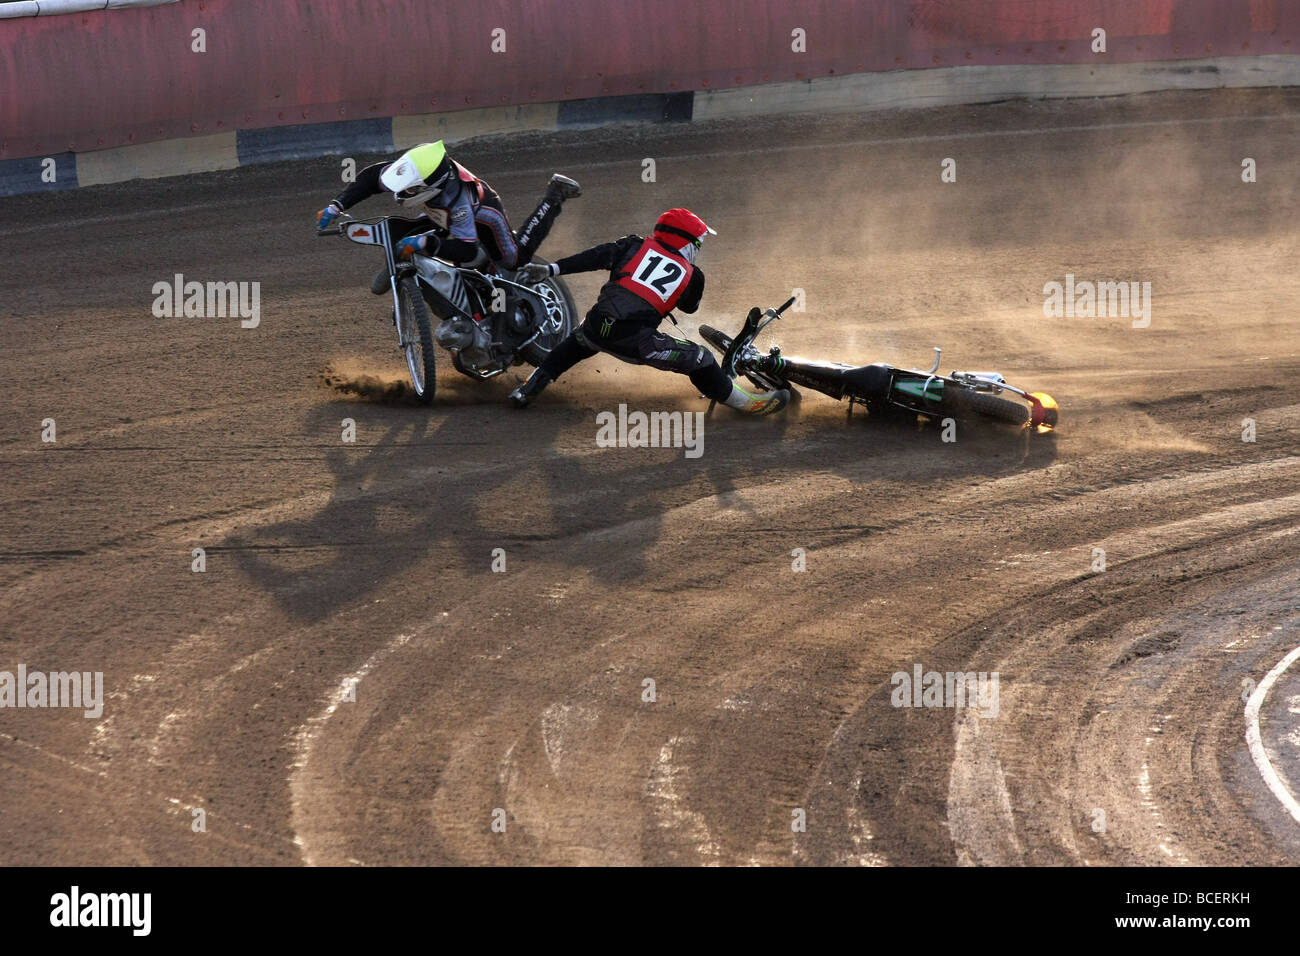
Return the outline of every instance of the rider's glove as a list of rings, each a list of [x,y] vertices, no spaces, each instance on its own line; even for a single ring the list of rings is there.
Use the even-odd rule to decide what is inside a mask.
[[[343,211],[341,206],[336,202],[332,202],[318,213],[317,227],[318,231],[328,228],[332,223]]]
[[[558,274],[558,268],[555,264],[545,265],[538,263],[529,263],[521,268],[517,274],[517,280],[523,284],[532,285],[539,283],[545,279]]]
[[[435,255],[440,244],[438,237],[431,235],[407,236],[395,244],[395,250],[398,256],[403,259],[410,259],[414,254]]]

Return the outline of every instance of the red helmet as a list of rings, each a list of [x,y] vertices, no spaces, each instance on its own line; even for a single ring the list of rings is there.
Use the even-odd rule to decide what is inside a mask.
[[[697,215],[685,208],[675,208],[667,211],[658,218],[653,232],[660,234],[660,239],[667,245],[676,249],[682,249],[688,244],[698,247],[706,234],[716,235],[716,231],[711,228]]]

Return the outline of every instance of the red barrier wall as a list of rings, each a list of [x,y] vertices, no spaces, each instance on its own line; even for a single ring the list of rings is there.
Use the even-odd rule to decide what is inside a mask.
[[[0,21],[0,159],[86,150],[237,129],[645,92],[721,88],[867,71],[978,64],[1110,62],[1294,52],[1300,47],[1300,0],[655,0],[651,4],[622,0],[319,0],[297,3],[248,0],[187,0],[175,5]],[[1108,31],[1108,51],[1103,58],[1090,53],[1090,32],[1097,25]],[[491,53],[492,29],[506,30],[506,53]],[[206,53],[191,52],[191,30],[206,30]],[[806,30],[807,52],[792,52],[791,30]]]

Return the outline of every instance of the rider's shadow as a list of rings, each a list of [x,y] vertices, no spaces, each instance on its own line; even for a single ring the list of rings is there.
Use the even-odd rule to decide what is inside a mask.
[[[492,444],[490,436],[469,436],[463,427],[453,435],[446,427],[450,413],[406,404],[344,399],[317,406],[303,425],[303,436],[320,436],[324,464],[334,479],[326,501],[317,508],[308,494],[299,507],[305,514],[262,525],[249,532],[234,532],[220,545],[258,588],[276,601],[293,618],[314,622],[327,618],[339,608],[377,593],[438,549],[460,549],[480,561],[484,532],[473,524],[480,498],[514,477],[510,469],[490,467],[476,470],[472,477],[447,472],[446,457],[459,446]],[[356,420],[358,443],[348,444],[340,440],[340,421],[345,415]],[[380,437],[363,445],[360,439],[378,429]]]
[[[389,570],[390,557],[363,546],[378,535],[380,498],[357,493],[371,479],[401,465],[401,452],[428,435],[429,421],[419,414],[388,425],[376,443],[350,447],[337,438],[325,438],[330,432],[339,435],[338,404],[331,404],[314,412],[304,427],[304,436],[323,436],[324,462],[335,479],[326,503],[306,516],[289,518],[245,531],[234,531],[219,548],[232,554],[237,565],[262,592],[271,596],[293,617],[312,621],[327,617],[335,607],[372,589]]]
[[[498,545],[534,551],[612,585],[648,574],[674,499],[688,504],[699,499],[698,492],[674,493],[674,489],[704,482],[719,509],[737,510],[758,527],[764,515],[750,503],[745,489],[763,490],[774,477],[784,481],[827,472],[858,483],[884,477],[877,464],[940,477],[965,474],[992,475],[1043,467],[1056,458],[1052,436],[977,435],[945,450],[934,430],[835,415],[835,406],[806,396],[797,414],[748,419],[719,406],[705,422],[705,449],[700,459],[687,459],[681,449],[612,448],[571,453],[575,432],[596,435],[595,409],[552,395],[524,416],[510,415],[494,401],[429,408],[362,401],[322,402],[304,424],[303,435],[318,436],[333,483],[322,506],[301,505],[309,514],[234,533],[221,545],[255,584],[295,619],[316,622],[361,599],[377,594],[438,551],[458,555],[461,569],[484,565],[490,549]],[[583,561],[589,550],[571,545],[585,536],[616,537],[620,543],[618,562]],[[361,436],[380,428],[379,439],[363,446],[338,441],[340,419],[350,408]],[[478,446],[479,465],[446,464],[464,446]],[[705,407],[682,401],[687,412]],[[522,502],[516,511],[498,503]]]

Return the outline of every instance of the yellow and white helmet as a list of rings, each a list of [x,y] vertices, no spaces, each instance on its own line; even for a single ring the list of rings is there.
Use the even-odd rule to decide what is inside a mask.
[[[380,177],[382,185],[393,192],[396,202],[403,206],[421,206],[431,201],[455,181],[457,174],[454,164],[447,152],[442,140],[432,143],[422,144],[409,150],[383,170]]]

